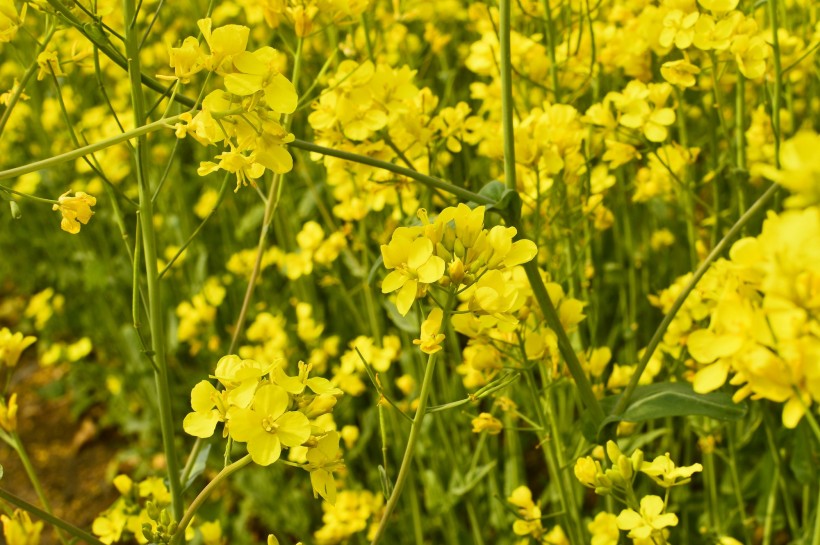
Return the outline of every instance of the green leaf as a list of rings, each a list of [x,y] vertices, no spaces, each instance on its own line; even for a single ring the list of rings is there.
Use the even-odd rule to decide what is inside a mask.
[[[522,203],[517,191],[508,189],[505,184],[498,180],[492,180],[482,187],[478,194],[493,200],[494,204],[487,206],[487,210],[495,210],[508,221],[513,221],[519,218]]]
[[[603,437],[605,428],[621,421],[641,422],[670,417],[683,416],[705,416],[721,420],[739,420],[747,413],[746,404],[737,404],[733,402],[730,395],[722,392],[713,392],[706,394],[697,394],[689,383],[677,382],[675,383],[660,383],[637,387],[632,396],[630,403],[622,415],[608,415],[596,430],[588,412],[583,415],[582,432],[587,439],[597,443]],[[622,395],[619,394],[602,399],[600,404],[605,413],[611,413]]]
[[[388,477],[385,469],[383,465],[379,464],[378,467],[378,471],[381,483],[383,493],[385,498],[389,499],[392,494],[393,490],[393,485]]]
[[[462,479],[459,472],[455,472],[451,481],[449,489],[449,493],[457,497],[459,497],[467,493],[493,469],[497,464],[496,460],[476,468],[470,472]]]
[[[198,476],[202,474],[205,469],[208,456],[212,446],[211,444],[207,444],[204,448],[202,448],[198,454],[190,473],[187,482],[183,483],[183,491],[188,489],[191,486]]]

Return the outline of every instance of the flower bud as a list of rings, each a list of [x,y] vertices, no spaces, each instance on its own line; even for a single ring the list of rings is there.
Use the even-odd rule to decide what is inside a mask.
[[[21,219],[22,215],[21,210],[17,202],[13,200],[9,201],[11,213],[13,219],[17,220]]]
[[[304,411],[305,415],[310,419],[314,419],[324,414],[330,413],[337,402],[337,398],[335,396],[326,394],[316,396]]]
[[[464,266],[463,262],[459,259],[455,259],[449,264],[448,269],[448,274],[452,282],[456,284],[461,284],[464,278],[465,274]]]

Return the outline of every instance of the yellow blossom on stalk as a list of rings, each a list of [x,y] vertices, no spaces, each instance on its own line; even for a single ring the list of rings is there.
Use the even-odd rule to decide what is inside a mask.
[[[642,498],[640,502],[640,512],[630,509],[622,510],[617,519],[618,527],[622,530],[629,530],[628,537],[635,539],[648,539],[661,536],[664,528],[677,525],[678,519],[676,515],[671,513],[664,513],[665,507],[664,501],[658,496],[649,495]]]
[[[421,351],[427,354],[434,354],[442,350],[441,344],[446,336],[440,332],[442,324],[443,312],[441,308],[436,307],[429,312],[427,318],[422,322],[420,334],[420,338],[413,340],[414,344],[419,345]]]
[[[734,55],[740,71],[744,76],[750,79],[759,79],[764,75],[766,68],[766,60],[768,57],[768,46],[762,36],[756,35],[751,36],[746,34],[740,34],[734,38],[730,50]]]
[[[661,75],[670,83],[684,88],[693,86],[696,82],[695,76],[700,73],[700,69],[685,59],[674,61],[665,62],[661,67]]]
[[[69,197],[71,190],[58,197],[58,204],[53,204],[53,210],[59,210],[62,215],[61,228],[72,234],[78,234],[81,228],[80,223],[84,225],[88,223],[94,213],[90,208],[96,204],[96,198],[83,192],[76,192],[74,197]]]
[[[588,523],[587,527],[592,537],[590,545],[618,545],[620,534],[616,515],[606,512],[599,512],[592,521]]]
[[[692,43],[695,31],[694,28],[700,14],[697,10],[690,13],[685,13],[677,8],[669,12],[663,20],[663,27],[658,38],[660,44],[664,47],[670,47],[674,44],[679,49],[687,49]]]
[[[437,282],[444,274],[445,263],[443,259],[434,254],[434,246],[431,240],[422,236],[418,236],[418,230],[407,228],[399,228],[394,233],[389,244],[380,246],[385,267],[393,270],[384,279],[382,285],[382,293],[390,293],[399,290],[396,302],[398,310],[402,315],[406,315],[419,293],[424,293],[426,289],[425,285]]]
[[[17,428],[17,411],[18,407],[17,402],[17,393],[12,393],[7,404],[5,400],[0,399],[0,428],[9,433],[15,432]]]
[[[40,536],[44,523],[41,521],[33,522],[27,512],[16,508],[12,516],[0,515],[0,521],[2,521],[4,538],[7,545],[40,545]]]
[[[221,169],[233,173],[237,174],[237,183],[235,193],[240,187],[249,185],[256,187],[256,180],[264,174],[265,166],[256,161],[256,154],[252,152],[247,156],[231,144],[231,149],[215,156],[215,159],[219,159],[218,163],[207,161],[201,162],[197,172],[201,177]]]
[[[17,365],[23,351],[34,343],[37,339],[33,336],[24,336],[21,332],[12,333],[9,329],[4,327],[0,331],[0,362],[7,367],[13,367]]]
[[[517,507],[519,518],[513,523],[513,531],[516,535],[523,536],[530,536],[536,539],[540,539],[544,533],[544,529],[541,522],[541,509],[533,502],[532,493],[527,486],[522,485],[515,489],[507,499],[508,502]]]
[[[211,52],[211,58],[208,63],[208,68],[214,70],[219,70],[222,61],[228,57],[239,54],[244,51],[247,45],[250,29],[244,26],[233,24],[226,25],[212,30],[212,20],[209,18],[198,20],[197,25],[202,33]]]
[[[781,170],[770,167],[760,167],[757,171],[787,188],[793,194],[784,201],[787,207],[800,208],[820,204],[820,152],[820,134],[809,130],[799,132],[793,137],[783,143],[780,154],[781,164]]]
[[[670,457],[668,452],[665,455],[656,457],[652,462],[644,462],[640,467],[641,472],[651,477],[656,483],[665,488],[686,484],[690,481],[693,473],[702,471],[703,468],[701,464],[697,463],[690,466],[677,467]]]
[[[183,40],[182,45],[177,48],[169,47],[169,66],[175,69],[175,77],[182,83],[189,83],[192,76],[204,69],[207,60],[207,56],[201,47],[199,42],[195,37],[189,36]]]
[[[27,8],[27,3],[23,3],[22,10],[18,13],[14,0],[0,0],[0,43],[7,43],[15,38],[18,28],[23,24]]]
[[[305,415],[297,411],[287,411],[290,400],[286,390],[276,385],[265,384],[257,390],[250,408],[232,407],[227,414],[230,421],[229,433],[234,440],[247,443],[248,451],[255,463],[266,466],[276,462],[280,457],[282,446],[295,447],[305,442],[310,436],[311,430],[310,423]]]
[[[310,473],[310,479],[314,492],[314,496],[319,495],[332,505],[336,500],[337,491],[333,471],[344,467],[339,446],[340,434],[334,430],[319,439],[316,446],[309,449],[306,455],[307,469]]]
[[[619,123],[625,127],[642,131],[645,137],[652,142],[664,142],[668,136],[668,127],[674,123],[676,118],[674,109],[665,106],[672,89],[668,83],[652,84],[647,85],[639,80],[631,80],[621,93],[611,92],[608,96],[617,110],[620,114]]]
[[[471,421],[473,433],[477,433],[486,432],[490,435],[496,435],[500,434],[503,428],[503,423],[498,419],[491,415],[490,413],[483,412]]]

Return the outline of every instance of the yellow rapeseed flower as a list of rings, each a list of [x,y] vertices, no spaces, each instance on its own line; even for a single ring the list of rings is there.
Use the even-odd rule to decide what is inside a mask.
[[[58,204],[53,204],[53,210],[59,210],[62,215],[61,227],[64,231],[74,234],[79,233],[81,227],[80,224],[87,225],[94,213],[90,208],[96,204],[96,198],[83,192],[76,192],[75,196],[70,197],[70,190],[59,197]]]

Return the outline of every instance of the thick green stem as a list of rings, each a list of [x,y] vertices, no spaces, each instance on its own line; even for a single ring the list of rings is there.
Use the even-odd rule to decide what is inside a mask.
[[[500,0],[499,5],[500,17],[499,30],[500,52],[500,76],[501,84],[504,166],[506,185],[508,189],[515,191],[516,187],[513,115],[512,75],[510,41],[511,26],[510,19],[511,9],[510,0]]]
[[[145,261],[151,343],[155,368],[155,381],[157,390],[161,432],[166,464],[174,518],[178,521],[182,515],[182,493],[179,466],[174,438],[175,425],[173,418],[166,355],[165,338],[164,311],[162,307],[156,247],[156,234],[154,230],[154,210],[151,190],[146,171],[146,139],[143,133],[137,140],[135,147],[135,163],[140,205],[141,231]],[[130,24],[134,19],[136,8],[134,0],[123,0],[123,11],[126,35],[125,41],[131,87],[131,94],[136,126],[141,126],[145,121],[145,105],[142,86],[139,56],[139,37],[135,24]]]

